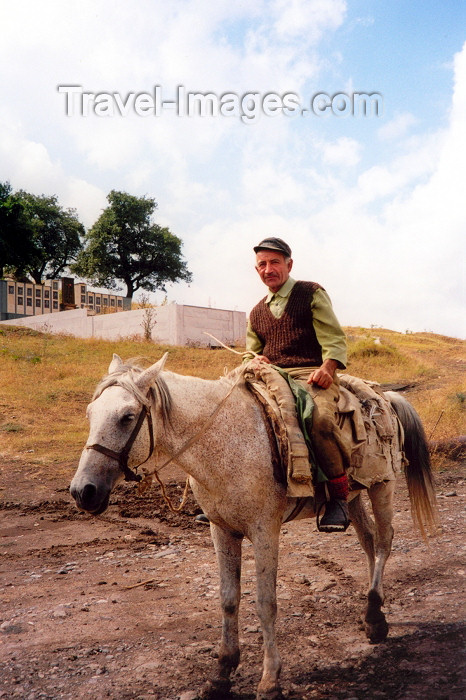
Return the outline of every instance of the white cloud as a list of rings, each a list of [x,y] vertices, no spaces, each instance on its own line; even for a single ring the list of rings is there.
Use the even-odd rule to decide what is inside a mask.
[[[410,196],[412,187],[426,180],[436,169],[443,135],[437,134],[425,135],[409,141],[403,141],[399,149],[393,151],[392,159],[382,165],[375,165],[360,174],[358,181],[358,189],[356,195],[361,201],[369,203],[378,199],[392,197],[394,202],[405,196]]]
[[[2,165],[0,177],[2,181],[8,180],[15,190],[22,189],[38,194],[57,195],[60,203],[63,207],[77,209],[78,217],[87,226],[91,225],[106,203],[104,191],[87,181],[65,171],[61,163],[57,160],[53,160],[43,144],[25,138],[22,125],[12,126],[6,113],[2,112],[0,116],[0,161]]]
[[[391,140],[398,139],[406,134],[411,127],[417,124],[418,120],[410,113],[403,113],[398,115],[393,119],[378,130],[379,136],[382,140]]]
[[[325,164],[337,166],[343,169],[357,165],[360,159],[361,144],[354,139],[347,137],[342,137],[333,142],[327,142],[322,145],[322,159]]]
[[[337,29],[343,21],[346,11],[346,3],[341,0],[276,0],[271,4],[272,16],[275,16],[274,29],[278,36],[289,41],[299,37],[305,37],[307,43],[317,43],[325,32]]]
[[[294,250],[296,276],[317,280],[328,288],[343,324],[381,324],[399,330],[424,328],[461,335],[459,289],[461,248],[466,222],[462,205],[466,163],[465,122],[466,47],[455,59],[455,86],[448,126],[440,131],[422,128],[423,120],[406,110],[378,129],[378,149],[355,124],[330,117],[327,121],[262,117],[253,124],[243,124],[238,117],[182,118],[167,113],[160,117],[67,118],[57,84],[79,84],[90,90],[148,91],[160,83],[167,97],[180,84],[193,91],[298,92],[323,75],[341,48],[330,39],[347,22],[344,0],[259,0],[253,3],[200,0],[137,0],[131,4],[112,0],[84,0],[78,5],[51,0],[35,3],[18,0],[5,10],[0,29],[0,59],[8,68],[0,79],[7,106],[0,112],[0,180],[9,179],[14,188],[57,195],[64,206],[75,206],[87,226],[93,223],[106,203],[106,195],[112,187],[155,197],[159,203],[157,220],[182,238],[188,266],[194,272],[194,283],[170,288],[169,299],[249,310],[263,292],[254,272],[252,246],[270,233],[288,239]],[[341,49],[338,70],[348,88],[357,76],[345,73],[345,52]]]
[[[327,235],[323,248],[324,256],[337,242],[343,262],[338,265],[341,281],[335,280],[337,299],[342,301],[342,316],[348,324],[382,324],[397,330],[434,330],[461,337],[466,336],[464,274],[466,214],[462,203],[466,178],[466,45],[455,58],[455,82],[449,126],[440,133],[405,143],[406,152],[385,165],[375,166],[362,173],[355,191],[340,191],[332,205],[321,212],[317,220],[322,230],[327,220]],[[369,203],[379,203],[378,210],[366,208]],[[352,290],[348,296],[345,289]]]

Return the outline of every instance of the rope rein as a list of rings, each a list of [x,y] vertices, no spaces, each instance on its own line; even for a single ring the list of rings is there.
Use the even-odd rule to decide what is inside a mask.
[[[180,512],[187,500],[189,485],[189,476],[187,477],[182,499],[180,506],[173,506],[172,502],[166,491],[164,484],[159,477],[159,473],[166,467],[173,462],[194,444],[198,441],[201,436],[205,433],[212,424],[218,414],[223,407],[230,396],[243,377],[245,367],[240,370],[237,377],[227,393],[209,416],[201,429],[185,442],[180,449],[160,466],[156,468],[153,474],[161,487],[162,495],[169,509],[174,513]]]
[[[182,498],[178,506],[174,506],[170,498],[166,492],[165,486],[159,477],[157,471],[155,471],[154,475],[161,489],[162,495],[164,500],[168,507],[170,511],[176,514],[182,510],[186,503],[188,497],[189,485],[189,478],[187,476]]]

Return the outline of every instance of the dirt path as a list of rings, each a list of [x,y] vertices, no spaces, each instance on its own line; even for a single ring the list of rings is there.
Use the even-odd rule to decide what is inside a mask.
[[[193,524],[196,507],[192,501],[183,515],[171,516],[154,490],[140,498],[132,487],[122,487],[115,493],[106,515],[96,518],[76,513],[65,486],[28,480],[29,471],[18,480],[18,463],[4,466],[0,479],[7,497],[0,509],[0,537],[2,598],[0,608],[0,697],[26,700],[86,698],[193,700],[215,659],[220,632],[217,571],[208,527]],[[279,612],[277,630],[283,661],[282,683],[286,696],[292,699],[321,698],[459,699],[464,697],[464,649],[461,638],[464,610],[465,542],[462,524],[465,484],[457,466],[437,477],[442,534],[426,546],[413,531],[405,486],[400,477],[395,520],[396,536],[386,578],[386,610],[391,630],[386,644],[368,645],[359,625],[366,584],[365,561],[352,529],[343,535],[319,536],[312,521],[292,523],[283,529],[278,590]],[[254,606],[254,578],[251,546],[244,544],[243,591],[240,624],[243,659],[234,678],[233,698],[253,699],[260,672],[261,638]],[[170,492],[181,492],[174,480]]]

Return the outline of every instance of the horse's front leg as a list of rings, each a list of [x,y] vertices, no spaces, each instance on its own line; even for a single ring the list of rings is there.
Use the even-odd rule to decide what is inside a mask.
[[[257,584],[257,595],[256,606],[262,629],[264,656],[262,677],[257,690],[257,700],[274,700],[282,697],[279,682],[279,678],[281,667],[281,660],[276,642],[275,625],[277,611],[276,594],[276,583],[278,559],[279,526],[268,529],[263,527],[260,536],[253,538]]]
[[[228,695],[231,686],[230,675],[238,665],[240,657],[238,634],[238,615],[240,599],[242,537],[234,535],[211,523],[211,533],[216,553],[220,574],[220,597],[222,612],[222,633],[217,670],[213,677],[207,684],[202,693],[202,698],[216,699],[220,700]]]

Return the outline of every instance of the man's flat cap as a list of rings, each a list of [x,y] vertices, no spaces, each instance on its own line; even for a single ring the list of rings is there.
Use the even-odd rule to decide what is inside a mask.
[[[291,257],[292,253],[290,247],[282,239],[275,237],[270,237],[261,241],[258,245],[253,248],[256,253],[262,250],[274,250],[278,251],[287,257]]]

